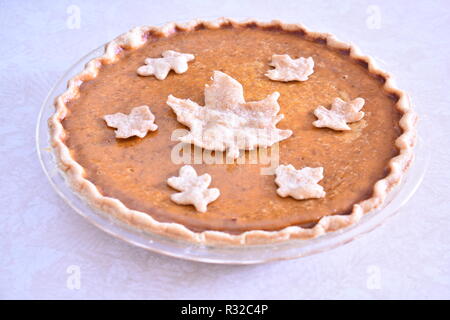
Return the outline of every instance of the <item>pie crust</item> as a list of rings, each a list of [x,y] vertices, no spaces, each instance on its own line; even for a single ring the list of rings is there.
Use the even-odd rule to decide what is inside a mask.
[[[88,203],[94,208],[132,226],[145,231],[201,244],[212,245],[246,245],[272,243],[294,239],[304,239],[313,238],[348,226],[358,222],[363,215],[381,206],[395,186],[400,183],[413,158],[413,148],[415,143],[417,115],[411,110],[411,103],[406,93],[396,88],[392,76],[376,67],[373,58],[362,55],[356,46],[339,41],[332,34],[313,32],[298,24],[286,24],[280,21],[262,22],[251,20],[239,22],[225,17],[214,21],[195,20],[185,23],[170,23],[160,27],[145,26],[135,28],[107,44],[104,55],[90,61],[82,72],[69,81],[67,90],[55,100],[56,111],[49,121],[49,128],[51,135],[51,143],[57,162],[70,186]],[[65,143],[66,133],[62,123],[68,113],[67,103],[78,98],[81,84],[97,77],[100,67],[117,62],[121,52],[134,50],[144,45],[151,36],[167,37],[180,31],[188,31],[200,29],[215,29],[228,27],[269,28],[284,30],[297,33],[308,40],[321,43],[331,48],[344,52],[364,66],[369,73],[381,79],[384,84],[382,89],[398,98],[395,106],[402,115],[399,124],[402,134],[394,141],[399,153],[389,161],[389,172],[386,177],[375,183],[371,197],[354,205],[351,214],[324,216],[312,227],[289,226],[277,231],[253,230],[243,232],[239,234],[233,234],[223,231],[207,230],[196,232],[179,223],[158,221],[146,213],[130,209],[123,204],[119,199],[103,196],[92,182],[84,177],[84,169],[73,157],[69,148]]]

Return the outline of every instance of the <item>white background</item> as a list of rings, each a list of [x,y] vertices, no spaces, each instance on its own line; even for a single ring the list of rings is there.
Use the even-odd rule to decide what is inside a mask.
[[[450,223],[449,182],[450,141],[449,57],[450,1],[227,1],[111,1],[0,1],[0,183],[0,298],[150,298],[157,299],[180,298],[424,298],[450,298]],[[395,217],[373,232],[354,242],[326,253],[297,260],[254,266],[232,266],[210,265],[179,260],[147,252],[110,237],[89,224],[68,207],[54,192],[40,168],[34,147],[35,127],[39,107],[48,91],[65,70],[83,55],[134,26],[195,18],[220,16],[255,17],[266,20],[276,18],[291,22],[300,22],[314,30],[335,33],[339,38],[358,44],[365,53],[376,57],[382,67],[396,75],[398,85],[410,93],[422,118],[433,124],[426,139],[433,157],[425,180],[415,196]],[[80,289],[66,286],[71,265],[81,271]],[[80,28],[70,16],[80,9]]]

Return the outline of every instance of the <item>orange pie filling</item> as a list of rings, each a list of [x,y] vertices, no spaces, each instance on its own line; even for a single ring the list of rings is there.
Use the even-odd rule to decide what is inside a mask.
[[[320,41],[310,41],[299,33],[273,29],[233,27],[213,30],[201,29],[187,32],[179,31],[169,37],[149,39],[143,46],[135,50],[122,52],[117,62],[101,66],[97,77],[81,84],[79,97],[67,103],[68,113],[62,122],[65,132],[65,142],[74,158],[84,169],[85,178],[92,182],[104,196],[117,198],[129,208],[149,214],[158,221],[180,223],[193,231],[216,230],[235,234],[251,230],[279,230],[288,226],[313,226],[322,216],[351,213],[353,205],[372,196],[374,184],[389,174],[388,161],[399,153],[394,141],[403,133],[398,123],[402,115],[395,106],[399,98],[383,90],[384,79],[369,72],[366,63],[351,58],[347,52],[329,48]],[[222,164],[190,162],[199,175],[207,173],[213,178],[210,187],[220,189],[220,197],[208,205],[207,212],[198,213],[193,206],[181,206],[171,201],[170,197],[174,190],[167,185],[167,178],[177,175],[182,164],[173,159],[181,145],[173,136],[175,129],[187,129],[176,120],[176,115],[166,103],[169,95],[191,100],[203,106],[205,84],[210,84],[214,70],[222,71],[242,84],[246,101],[257,101],[276,91],[280,93],[279,102],[284,119],[278,123],[277,128],[293,130],[293,135],[267,150],[268,154],[279,155],[278,163],[274,157],[259,158],[259,163],[250,163],[250,152],[245,152],[245,161]],[[273,175],[262,174],[261,168],[268,168],[272,165],[291,164],[296,168],[311,167],[324,167],[324,177],[320,183],[327,195],[321,199],[297,200],[290,197],[282,198],[277,193]],[[314,111],[318,106],[329,106],[336,97],[349,102],[358,97],[364,98],[364,119],[350,124],[351,131],[338,131],[312,126],[315,120]],[[132,107],[148,105],[154,115],[158,130],[150,132],[143,138],[115,139],[114,128],[107,127],[102,117],[119,112],[129,113]],[[292,57],[312,57],[314,61],[314,72],[307,81],[280,82],[271,80],[264,75],[270,68],[269,64],[273,54],[288,54]],[[165,80],[139,76],[136,71],[148,57],[159,57],[166,49],[194,54],[196,59],[190,62],[188,71],[182,74],[170,72]],[[203,153],[196,148],[197,154]]]

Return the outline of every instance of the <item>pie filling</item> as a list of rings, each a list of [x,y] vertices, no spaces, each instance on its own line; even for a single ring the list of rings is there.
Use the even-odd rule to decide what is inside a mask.
[[[312,226],[323,216],[350,213],[354,204],[371,197],[375,183],[388,175],[388,161],[399,153],[394,141],[403,133],[399,125],[401,114],[395,107],[398,98],[383,90],[384,79],[369,73],[367,65],[349,57],[349,53],[329,48],[323,43],[306,39],[299,33],[281,30],[244,27],[226,27],[212,30],[179,31],[169,37],[149,39],[140,49],[123,52],[116,63],[102,66],[96,78],[81,84],[79,97],[67,103],[68,113],[62,123],[66,133],[65,141],[73,157],[85,169],[85,178],[93,182],[103,195],[119,199],[129,208],[149,214],[158,221],[180,223],[193,231],[218,230],[235,234],[251,230],[279,230],[288,226]],[[266,150],[269,157],[261,157],[258,164],[251,163],[255,152],[241,151],[246,157],[244,161],[225,164],[201,163],[202,149],[189,146],[192,156],[190,163],[181,163],[180,144],[174,135],[186,134],[189,130],[178,122],[175,114],[166,103],[169,94],[181,99],[190,99],[203,107],[205,84],[211,84],[211,78],[215,70],[226,73],[242,84],[246,101],[258,101],[276,91],[280,93],[279,102],[284,119],[277,124],[278,128],[294,131],[291,137]],[[327,195],[323,198],[303,200],[279,197],[273,175],[262,174],[261,169],[282,165],[292,164],[295,168],[312,167],[323,167],[324,178],[320,183]],[[219,188],[221,197],[208,205],[207,212],[198,213],[193,206],[181,206],[169,200],[174,191],[166,182],[169,177],[176,176],[183,164],[191,164],[199,175],[207,173],[213,178],[210,188]],[[348,102],[358,97],[364,98],[364,119],[349,124],[349,132],[314,127],[314,110],[319,106],[329,107],[336,97]],[[106,126],[103,116],[120,112],[128,115],[133,107],[147,105],[155,116],[156,131],[151,131],[143,138],[116,139],[114,129]],[[189,63],[189,70],[181,75],[171,71],[164,80],[138,75],[136,71],[148,57],[159,57],[166,50],[192,53],[196,58]],[[312,57],[314,61],[314,73],[309,76],[307,81],[280,82],[269,79],[265,74],[271,68],[269,64],[273,54],[288,54],[293,58]],[[209,151],[203,159],[212,158]]]

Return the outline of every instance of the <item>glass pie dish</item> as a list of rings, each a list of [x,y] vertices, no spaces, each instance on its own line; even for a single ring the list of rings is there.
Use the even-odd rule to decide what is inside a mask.
[[[93,209],[81,198],[76,194],[66,182],[64,175],[59,169],[49,144],[50,136],[47,121],[54,112],[54,101],[56,97],[65,91],[67,82],[84,68],[85,64],[92,59],[101,55],[105,49],[103,45],[85,56],[72,66],[63,76],[50,91],[41,107],[37,124],[36,139],[38,156],[44,171],[55,190],[76,212],[104,231],[118,238],[137,246],[159,253],[180,258],[210,263],[237,264],[251,264],[302,257],[316,253],[323,252],[344,244],[372,230],[400,210],[405,203],[410,199],[420,184],[425,173],[429,159],[425,144],[421,137],[426,137],[426,124],[423,120],[419,125],[419,136],[415,150],[415,159],[400,185],[393,192],[389,193],[389,198],[385,201],[383,206],[365,215],[357,224],[313,239],[303,240],[294,240],[264,245],[228,246],[209,246],[192,243],[146,232],[133,228],[103,213]]]

